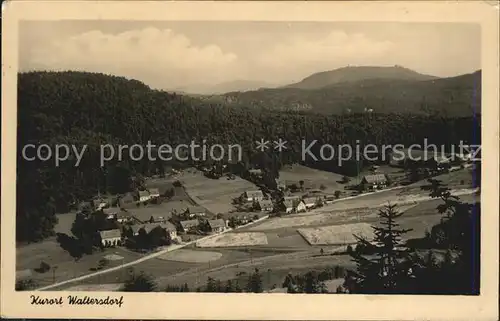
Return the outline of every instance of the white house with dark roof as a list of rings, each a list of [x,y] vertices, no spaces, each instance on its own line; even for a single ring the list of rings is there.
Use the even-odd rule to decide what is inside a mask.
[[[247,190],[243,195],[243,199],[247,202],[259,201],[264,199],[264,196],[261,190]]]
[[[185,213],[191,218],[196,217],[202,217],[206,215],[206,210],[204,207],[198,206],[191,206],[187,208]]]
[[[304,200],[301,200],[297,202],[294,202],[294,211],[297,213],[305,212],[308,208]]]
[[[148,189],[150,196],[151,199],[155,198],[159,198],[160,196],[160,192],[159,188],[150,188]]]
[[[261,200],[257,202],[259,209],[263,212],[272,211],[274,206],[272,201],[270,200]]]
[[[111,229],[113,230],[109,230],[101,231],[99,232],[101,240],[101,244],[105,247],[116,246],[121,245],[122,236],[121,235],[121,231],[118,229]]]
[[[183,232],[188,233],[186,232],[191,232],[197,229],[199,225],[199,221],[197,219],[195,220],[189,220],[181,221],[180,224],[181,227]]]
[[[316,207],[318,204],[318,198],[316,197],[307,197],[303,199],[303,201],[307,209],[310,209]]]
[[[111,207],[107,208],[103,208],[102,211],[106,216],[109,219],[114,219],[118,213],[119,213],[123,210],[118,207]]]
[[[159,226],[166,231],[168,236],[171,239],[169,240],[173,240],[177,238],[177,230],[175,226],[172,223],[168,222],[163,222],[165,223],[160,223]]]
[[[226,226],[226,224],[224,220],[222,219],[217,219],[215,220],[208,220],[208,224],[211,232],[216,233],[218,233],[223,232]]]
[[[292,213],[295,209],[295,202],[292,200],[284,200],[283,204],[284,206],[284,210],[286,214]]]
[[[383,188],[387,186],[388,182],[387,178],[385,174],[374,174],[372,175],[367,175],[362,178],[361,183],[365,189],[374,189]]]
[[[137,192],[138,196],[139,202],[146,202],[150,200],[151,199],[151,195],[150,195],[149,191],[145,190],[147,191],[139,191]]]

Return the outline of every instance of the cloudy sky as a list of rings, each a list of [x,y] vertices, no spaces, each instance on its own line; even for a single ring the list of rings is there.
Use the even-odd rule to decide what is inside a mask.
[[[22,22],[20,26],[20,70],[81,70],[113,74],[138,79],[155,88],[167,89],[240,80],[262,81],[273,84],[285,84],[298,81],[315,72],[335,69],[340,67],[362,65],[392,66],[397,64],[422,73],[446,77],[472,72],[480,68],[480,29],[478,25],[464,24],[375,23],[307,22],[144,22],[118,21],[59,21],[55,22]]]

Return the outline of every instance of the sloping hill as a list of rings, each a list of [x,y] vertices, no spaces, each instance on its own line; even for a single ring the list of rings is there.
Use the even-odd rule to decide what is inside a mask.
[[[227,101],[235,105],[257,106],[283,110],[311,110],[315,112],[327,114],[336,114],[360,112],[367,110],[380,113],[399,113],[438,114],[452,116],[467,116],[475,112],[480,114],[481,106],[481,71],[475,73],[449,78],[438,78],[419,80],[411,79],[378,78],[338,82],[318,89],[308,89],[290,87],[252,91],[241,93],[229,93],[225,95]]]
[[[360,66],[362,67],[345,67],[329,71],[319,72],[307,77],[298,83],[288,85],[284,88],[311,89],[318,89],[340,83],[353,82],[372,79],[387,79],[410,80],[429,80],[437,78],[433,76],[421,74],[409,69],[400,66],[386,67]]]

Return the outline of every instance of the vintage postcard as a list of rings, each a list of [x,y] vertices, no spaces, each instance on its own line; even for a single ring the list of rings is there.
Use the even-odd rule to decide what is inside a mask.
[[[256,2],[12,1],[2,4],[2,150],[1,317],[36,318],[307,320],[498,320],[499,129],[498,4],[493,1],[429,2]]]

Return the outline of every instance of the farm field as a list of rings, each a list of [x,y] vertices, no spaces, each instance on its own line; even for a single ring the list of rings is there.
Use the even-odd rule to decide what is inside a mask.
[[[233,249],[222,248],[218,249],[211,249],[210,252],[217,252],[223,254],[218,260],[205,262],[184,262],[169,260],[162,258],[155,258],[139,263],[133,267],[100,275],[76,282],[70,285],[64,285],[54,290],[64,290],[72,286],[76,286],[83,285],[88,286],[103,283],[109,284],[114,283],[123,283],[130,273],[134,271],[137,273],[141,271],[154,277],[161,283],[160,281],[171,276],[176,276],[180,278],[183,275],[187,275],[194,280],[198,274],[202,275],[203,270],[214,268],[216,269],[224,266],[233,264],[237,265],[238,263],[262,257],[275,255],[278,251],[256,249],[251,251],[244,249]],[[206,252],[206,249],[201,250],[197,248],[189,248],[194,252]],[[165,284],[178,284],[175,282],[169,282]]]
[[[233,198],[235,198],[239,196],[247,190],[253,190],[258,189],[254,184],[239,177],[237,177],[233,180],[229,180],[224,176],[219,179],[211,179],[204,176],[200,171],[195,171],[197,172],[183,173],[179,177],[190,197],[198,204],[206,208],[211,212],[215,214],[220,213],[226,213],[235,209],[232,203]]]
[[[59,244],[54,239],[50,239],[40,243],[31,244],[17,248],[16,255],[16,271],[31,269],[32,273],[31,278],[38,283],[39,286],[46,286],[51,284],[55,281],[58,282],[91,273],[98,265],[99,261],[109,255],[115,255],[124,258],[119,260],[110,260],[106,267],[112,267],[138,259],[142,255],[120,248],[109,248],[102,251],[98,251],[90,255],[83,256],[79,261],[75,261],[67,252],[60,248]],[[35,271],[40,265],[41,261],[45,262],[51,266],[51,270],[44,273],[39,273]]]
[[[206,268],[201,271],[189,271],[185,273],[173,275],[157,279],[159,283],[163,287],[167,285],[180,285],[187,283],[190,288],[194,288],[198,285],[204,285],[209,277],[220,280],[224,282],[228,280],[236,280],[240,286],[244,288],[248,279],[248,275],[258,268],[262,276],[263,285],[264,289],[269,289],[273,286],[280,287],[288,273],[296,274],[303,273],[313,270],[320,271],[328,267],[332,267],[338,265],[350,268],[355,267],[349,256],[345,255],[337,255],[313,256],[310,251],[302,251],[290,253],[272,255],[234,264],[225,265],[220,267]],[[197,277],[197,272],[202,277]]]
[[[363,208],[343,210],[329,210],[325,207],[303,214],[294,214],[283,217],[274,217],[259,224],[251,227],[247,230],[254,231],[265,231],[285,228],[307,226],[319,226],[335,224],[342,224],[358,222],[358,220],[377,217],[377,210],[383,208],[379,206],[375,208]],[[398,208],[401,213],[416,205],[413,204]]]
[[[159,257],[159,259],[170,261],[184,262],[191,263],[205,263],[214,261],[218,260],[222,257],[222,253],[210,251],[197,251],[186,249],[180,249],[180,250],[169,252]]]
[[[204,248],[209,247],[234,247],[249,246],[262,245],[267,244],[267,238],[265,233],[251,232],[246,233],[242,232],[243,233],[228,233],[213,237],[213,238],[206,239],[196,242],[196,246]]]
[[[356,223],[350,224],[337,225],[313,228],[298,229],[298,231],[307,241],[310,245],[323,245],[346,244],[353,244],[357,242],[355,235],[369,239],[373,238],[373,231],[370,224],[366,223]]]
[[[280,180],[287,181],[285,180],[295,181],[306,180],[310,181],[314,183],[316,189],[319,189],[322,184],[326,188],[322,191],[325,193],[329,193],[333,194],[337,190],[344,191],[344,184],[339,183],[342,179],[343,175],[335,173],[311,168],[301,165],[284,166],[280,171]]]

